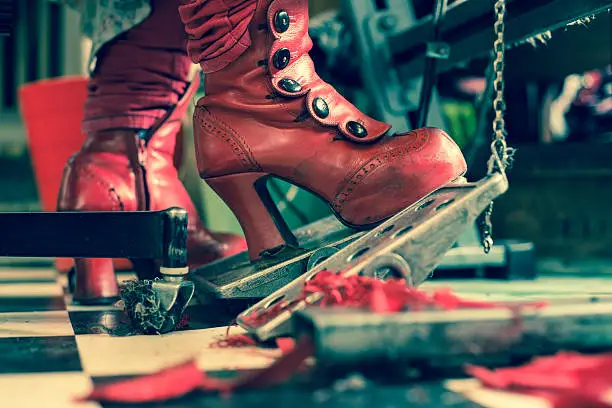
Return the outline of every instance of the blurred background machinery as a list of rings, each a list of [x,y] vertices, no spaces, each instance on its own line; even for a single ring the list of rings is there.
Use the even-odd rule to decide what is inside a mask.
[[[506,72],[507,123],[510,143],[519,148],[515,169],[509,174],[512,189],[498,201],[494,215],[495,237],[534,241],[543,269],[557,272],[606,272],[612,269],[608,248],[612,242],[612,226],[609,221],[609,195],[612,172],[610,136],[612,132],[612,14],[605,13],[554,33],[551,38],[541,37],[530,44],[515,47],[508,52]],[[62,76],[83,76],[86,71],[88,41],[80,36],[78,15],[71,10],[47,0],[24,0],[13,2],[17,19],[10,36],[0,36],[0,211],[35,211],[45,208],[37,182],[40,178],[32,141],[28,144],[19,114],[18,88],[25,83]],[[381,15],[381,31],[392,37],[400,28],[389,14],[402,15],[401,22],[415,24],[432,11],[432,0],[397,1],[349,0],[310,0],[312,24],[311,30],[315,43],[313,57],[323,78],[333,83],[359,108],[389,121],[397,127],[409,127],[410,115],[401,123],[395,107],[382,112],[371,91],[371,78],[359,63],[365,29],[354,24],[371,10]],[[479,133],[489,137],[489,128],[479,128],[479,111],[485,88],[485,69],[489,59],[485,55],[451,69],[444,69],[440,76],[429,123],[446,129],[462,147],[472,162],[470,178],[483,175],[487,147],[478,143]],[[183,153],[188,158],[181,174],[204,219],[212,229],[240,232],[239,226],[225,205],[198,179],[193,162],[191,130],[188,119],[183,130],[186,136]],[[275,198],[291,227],[295,228],[328,215],[328,208],[308,193],[278,181],[275,186]],[[420,84],[415,78],[415,64],[397,73],[397,87],[403,91],[398,103],[402,109],[416,106]],[[45,142],[42,155],[66,154],[79,148],[80,139]],[[62,165],[60,160],[44,176],[59,179]],[[538,1],[553,8],[562,1]]]

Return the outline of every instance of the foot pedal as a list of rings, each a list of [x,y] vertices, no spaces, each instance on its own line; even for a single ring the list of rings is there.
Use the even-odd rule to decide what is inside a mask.
[[[450,184],[436,191],[350,243],[333,255],[293,281],[245,311],[237,319],[238,324],[261,341],[290,333],[290,319],[294,311],[300,310],[320,300],[320,294],[313,294],[303,302],[300,298],[305,282],[324,269],[349,276],[359,274],[384,278],[392,276],[405,278],[407,283],[414,286],[421,284],[440,262],[445,254],[454,244],[465,229],[472,225],[491,202],[507,190],[508,182],[504,175],[494,174],[475,183]]]
[[[335,217],[331,216],[305,226],[295,231],[294,234],[303,249],[284,251],[282,255],[270,257],[253,264],[249,260],[247,251],[231,257],[226,258],[199,268],[190,273],[190,279],[194,282],[196,289],[196,298],[202,303],[208,303],[217,299],[262,299],[285,286],[314,266],[335,253],[365,233],[345,227]]]

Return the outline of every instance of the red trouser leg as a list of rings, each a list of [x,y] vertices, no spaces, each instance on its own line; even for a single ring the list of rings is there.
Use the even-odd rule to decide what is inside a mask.
[[[193,62],[201,65],[204,72],[209,73],[217,71],[227,66],[247,50],[251,43],[248,27],[255,12],[257,0],[180,0],[179,12],[189,38],[188,45],[188,52]]]
[[[245,241],[236,235],[210,234],[201,223],[194,206],[178,177],[173,158],[181,119],[191,100],[187,100],[174,110],[173,116],[148,138],[144,163],[140,163],[137,131],[148,129],[166,117],[167,112],[175,107],[188,88],[192,63],[186,54],[186,35],[178,13],[176,0],[151,0],[152,13],[146,20],[107,44],[97,55],[97,65],[90,81],[83,125],[87,138],[82,150],[73,157],[66,168],[60,194],[58,209],[66,211],[112,211],[159,210],[174,206],[185,208],[189,213],[188,249],[190,265],[197,266],[245,250]],[[119,294],[112,259],[77,259],[74,300],[83,303],[96,303],[112,301]]]
[[[189,74],[192,64],[186,53],[186,35],[177,11],[177,2],[170,0],[151,0],[152,12],[146,20],[121,35],[103,47],[97,56],[96,68],[89,83],[89,91],[85,105],[84,132],[91,132],[115,128],[148,129],[179,101],[189,85]]]
[[[204,72],[214,72],[232,62],[248,48],[251,42],[247,28],[255,11],[257,0],[152,0],[152,13],[146,20],[106,45],[97,56],[97,66],[90,81],[88,98],[85,107],[84,131],[88,132],[114,128],[127,128],[146,129],[162,117],[167,109],[175,104],[187,88],[191,64],[190,59],[203,67]],[[177,12],[177,2],[179,6],[180,18]]]

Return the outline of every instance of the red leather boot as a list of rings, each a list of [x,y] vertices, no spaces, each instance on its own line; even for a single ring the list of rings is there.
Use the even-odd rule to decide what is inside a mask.
[[[197,88],[197,80],[176,107],[154,131],[148,142],[138,137],[134,130],[111,130],[89,134],[80,152],[72,156],[65,169],[58,201],[58,211],[116,211],[161,210],[175,206],[183,208],[189,213],[188,240],[188,259],[191,268],[246,250],[246,244],[243,238],[235,235],[210,233],[201,223],[194,205],[179,178],[175,162],[175,148],[182,119]],[[111,259],[75,259],[76,273],[74,300],[83,304],[106,303],[117,300],[119,292]]]
[[[351,227],[367,227],[379,223],[444,185],[462,176],[466,171],[466,164],[459,148],[451,138],[439,129],[425,128],[402,134],[392,134],[389,125],[367,117],[345,99],[331,86],[319,78],[308,54],[312,46],[308,31],[308,0],[259,0],[249,29],[251,44],[239,57],[220,70],[206,75],[205,82],[206,95],[199,102],[194,116],[198,165],[201,175],[235,213],[245,233],[251,260],[297,243],[273,204],[265,187],[266,178],[273,175],[314,193],[329,203],[338,218]],[[196,4],[180,8],[188,32],[197,33],[197,17],[189,21],[189,13],[197,16]],[[192,55],[198,54],[193,41],[189,50]]]

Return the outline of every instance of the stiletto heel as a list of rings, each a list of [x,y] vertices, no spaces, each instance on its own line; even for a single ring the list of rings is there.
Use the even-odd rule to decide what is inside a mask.
[[[206,179],[207,182],[233,212],[237,218],[242,228],[246,238],[251,260],[255,260],[266,255],[272,255],[287,246],[297,247],[297,240],[285,222],[273,201],[267,189],[266,184],[269,175],[265,173],[244,173]]]
[[[103,304],[109,304],[113,303],[119,299],[119,289],[114,271],[113,259],[88,259],[78,258],[74,260],[75,262],[75,291],[73,295],[73,301],[84,305]]]

